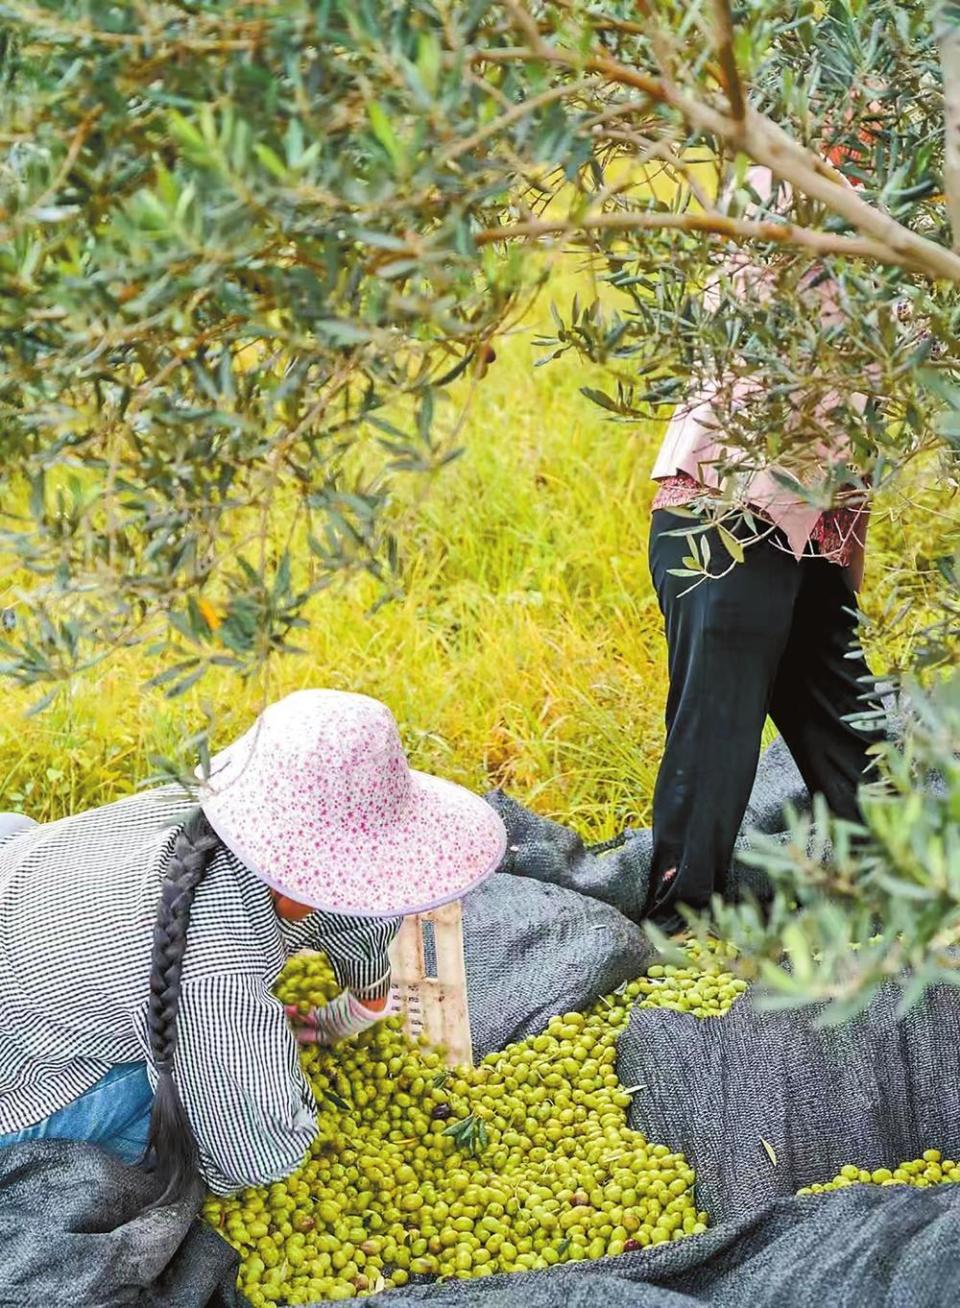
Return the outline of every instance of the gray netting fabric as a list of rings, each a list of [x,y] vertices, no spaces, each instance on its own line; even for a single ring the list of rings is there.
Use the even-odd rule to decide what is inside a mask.
[[[635,1009],[619,1050],[619,1071],[626,1084],[644,1084],[648,1088],[634,1097],[630,1125],[685,1153],[698,1175],[698,1201],[717,1221],[748,1216],[766,1204],[819,1180],[829,1179],[850,1161],[871,1169],[890,1166],[935,1146],[954,1159],[960,1150],[960,996],[952,986],[930,990],[923,1003],[898,1021],[896,987],[880,993],[862,1017],[840,1028],[817,1030],[810,1014],[762,1014],[746,1003],[737,1003],[722,1020],[700,1021],[687,1014]],[[761,1140],[773,1146],[778,1165],[772,1165]]]
[[[192,1219],[203,1194],[200,1185],[189,1199],[151,1211],[143,1211],[154,1196],[149,1178],[94,1146],[40,1140],[0,1149],[0,1305],[11,1308],[200,1308],[234,1308],[245,1301],[235,1291],[237,1259],[234,1250],[209,1229]]]
[[[474,1051],[477,1058],[542,1029],[552,1015],[581,1008],[646,970],[654,951],[642,931],[613,906],[563,887],[500,873],[464,898],[463,909],[465,953]]]
[[[463,904],[466,964],[475,1053],[478,1057],[541,1029],[551,1015],[582,1008],[646,970],[653,957],[651,947],[639,927],[649,882],[652,842],[649,830],[629,831],[620,846],[598,855],[573,830],[534,813],[497,790],[486,797],[508,827],[508,850],[499,874],[466,897]],[[778,741],[766,752],[756,779],[744,826],[775,834],[783,825],[784,804],[802,805],[806,791],[787,749]],[[763,878],[738,863],[731,874],[731,890],[735,893],[748,885],[762,895]]]
[[[645,1252],[525,1274],[410,1288],[371,1297],[377,1308],[408,1308],[425,1303],[452,1308],[704,1308],[920,1308],[953,1308],[960,1300],[960,1191],[953,1186],[927,1190],[849,1189],[819,1198],[784,1199],[740,1221],[726,1223],[705,1233]]]
[[[648,1086],[634,1097],[633,1125],[657,1140],[684,1151],[698,1171],[698,1199],[716,1224],[707,1234],[644,1252],[522,1276],[411,1287],[374,1298],[393,1308],[429,1302],[479,1308],[690,1308],[704,1304],[727,1308],[939,1308],[960,1303],[960,1186],[925,1191],[861,1187],[821,1197],[795,1198],[796,1188],[834,1175],[845,1162],[887,1166],[936,1146],[957,1157],[960,1142],[960,995],[948,988],[934,992],[902,1022],[895,1020],[896,993],[885,991],[861,1020],[839,1031],[817,1031],[809,1014],[761,1015],[743,1001],[720,1021],[700,1021],[686,1014],[636,1009],[620,1046],[620,1075],[625,1084]],[[640,920],[647,892],[652,843],[649,831],[630,832],[620,846],[597,856],[574,833],[497,792],[487,798],[508,825],[508,854],[488,893],[504,908],[504,924],[521,915],[520,886],[525,882],[573,895],[575,920],[564,953],[556,952],[556,938],[537,928],[531,939],[538,988],[554,969],[574,960],[571,978],[585,980],[577,958],[591,955],[584,925],[599,902],[615,913],[604,925]],[[786,747],[779,740],[763,756],[743,826],[774,837],[784,831],[784,804],[804,807],[804,786]],[[469,982],[473,1009],[509,992],[511,942],[502,940],[503,976],[485,973],[481,959],[484,925],[466,914]],[[762,876],[736,862],[727,889],[765,894]],[[604,990],[602,983],[590,994],[558,993],[552,1011],[582,1006]],[[778,1157],[774,1167],[760,1140],[767,1140]],[[521,1021],[517,1035],[538,1025]]]
[[[696,1308],[950,1308],[960,1302],[960,1185],[921,1190],[859,1186],[820,1197],[794,1197],[797,1187],[832,1177],[844,1162],[889,1166],[935,1146],[956,1158],[960,1143],[960,995],[946,987],[898,1023],[893,991],[881,995],[862,1019],[839,1032],[817,1031],[803,1015],[759,1015],[743,1001],[721,1020],[699,1021],[687,1014],[636,1009],[620,1044],[618,1070],[624,1083],[647,1085],[634,1099],[632,1126],[685,1153],[698,1172],[698,1201],[717,1223],[705,1234],[647,1251],[525,1275],[410,1289],[375,1297],[393,1308],[425,1303],[471,1308]],[[770,1142],[778,1158],[775,1167],[760,1140]]]
[[[485,798],[503,818],[508,834],[508,849],[500,871],[548,883],[612,905],[633,922],[641,922],[648,892],[652,854],[652,833],[644,829],[626,831],[621,845],[601,854],[592,853],[577,833],[567,827],[536,814],[502,792],[494,791]],[[788,803],[801,810],[807,801],[804,783],[785,745],[779,738],[765,751],[758,770],[738,842],[738,852],[746,846],[750,829],[774,836],[784,831],[784,809]],[[762,874],[734,858],[727,889],[732,897],[749,890],[763,898],[769,890]]]
[[[372,1298],[386,1308],[409,1308],[425,1302],[472,1308],[697,1308],[949,1308],[960,1303],[960,1185],[924,1190],[856,1187],[823,1197],[795,1198],[796,1187],[832,1176],[844,1161],[887,1166],[934,1146],[957,1155],[960,1144],[960,995],[944,988],[897,1024],[892,994],[882,994],[861,1021],[839,1033],[817,1032],[803,1016],[758,1015],[743,1001],[719,1022],[658,1010],[635,1010],[619,1049],[623,1082],[647,1085],[634,1099],[633,1124],[653,1138],[683,1150],[698,1171],[699,1199],[716,1224],[706,1234],[638,1253],[523,1275],[408,1287]],[[502,872],[464,901],[468,984],[478,1056],[540,1028],[551,1014],[585,1006],[649,965],[649,948],[636,923],[647,892],[650,833],[636,832],[607,854],[592,854],[575,834],[499,794],[488,797],[507,822],[511,848]],[[143,1214],[150,1182],[92,1146],[49,1144],[16,1145],[0,1152],[0,1306],[233,1308],[235,1256],[228,1245],[192,1220],[195,1204]],[[802,802],[800,779],[783,746],[774,746],[763,758],[746,823],[774,835],[781,829],[783,802]],[[777,1151],[774,1168],[760,1139]]]

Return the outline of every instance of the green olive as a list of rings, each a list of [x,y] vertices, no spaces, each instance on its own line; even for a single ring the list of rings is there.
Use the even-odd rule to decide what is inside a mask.
[[[616,1041],[635,1003],[720,1015],[741,994],[722,954],[690,945],[686,967],[659,965],[582,1013],[567,1013],[550,1020],[545,1031],[485,1057],[480,1066],[446,1070],[440,1054],[406,1038],[400,1018],[391,1018],[334,1049],[303,1047],[301,1062],[320,1106],[318,1134],[304,1162],[286,1180],[230,1198],[207,1197],[203,1214],[242,1254],[238,1282],[256,1308],[346,1298],[406,1282],[408,1274],[431,1273],[463,1279],[596,1258],[706,1230],[706,1215],[695,1209],[693,1172],[684,1159],[627,1128],[631,1101],[616,1076]],[[327,961],[318,954],[292,959],[276,988],[285,1003],[316,1005],[334,996],[339,989]],[[937,1156],[923,1159],[915,1185],[959,1174]],[[456,1132],[469,1130],[475,1139],[480,1122],[487,1140],[475,1153]]]

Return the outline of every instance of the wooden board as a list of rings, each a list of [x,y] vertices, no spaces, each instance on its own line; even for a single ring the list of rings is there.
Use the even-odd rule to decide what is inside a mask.
[[[460,903],[453,902],[438,909],[407,917],[391,947],[390,954],[393,973],[393,985],[388,1006],[390,1012],[404,1014],[408,1034],[414,1039],[425,1036],[429,1043],[443,1048],[449,1065],[473,1063],[467,994]]]

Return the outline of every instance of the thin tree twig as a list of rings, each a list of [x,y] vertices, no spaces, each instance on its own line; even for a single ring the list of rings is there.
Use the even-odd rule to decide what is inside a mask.
[[[33,34],[47,32],[115,47],[162,47],[172,55],[183,52],[206,53],[253,50],[261,43],[266,29],[262,21],[239,22],[233,25],[238,31],[246,31],[250,35],[235,37],[205,37],[175,36],[158,29],[129,32],[114,32],[97,28],[93,24],[57,18],[48,10],[27,4],[9,4],[5,5],[9,18],[28,27]]]
[[[618,31],[625,34],[643,36],[648,34],[648,28],[640,23],[628,20],[580,12],[570,0],[554,0],[555,7],[586,22],[593,31]],[[488,30],[493,34],[498,35],[510,30],[510,24],[498,23]],[[539,31],[546,32],[552,30],[547,23],[541,22],[537,25]],[[647,7],[644,2],[638,5],[642,12],[647,12]]]
[[[683,177],[693,196],[705,211],[710,211],[712,207],[712,201],[695,177],[691,162],[683,159],[670,143],[664,140],[658,143],[657,153],[669,166]]]
[[[512,16],[515,23],[523,32],[532,50],[537,53],[546,48],[537,23],[533,17],[518,0],[503,0],[504,6]]]
[[[730,0],[714,0],[717,53],[723,77],[723,83],[734,122],[743,122],[746,110],[746,103],[734,49],[734,28]]]
[[[486,140],[509,127],[515,122],[560,99],[567,99],[583,91],[599,89],[601,82],[595,77],[584,77],[568,85],[552,87],[527,100],[514,104],[499,117],[488,123],[469,136],[453,143],[441,151],[438,156],[441,163],[450,162],[471,151]]]
[[[665,172],[668,176],[681,178],[703,210],[713,212],[713,201],[697,180],[690,161],[682,159],[668,139],[652,140],[639,132],[632,132],[628,130],[594,129],[593,134],[596,140],[614,142],[633,146],[640,152],[630,160],[634,170],[659,159],[663,166],[658,172]],[[631,182],[608,192],[612,194],[625,191],[635,184]],[[604,197],[605,192],[597,192],[593,199],[598,200]],[[646,171],[641,175],[645,181],[650,175]]]
[[[585,129],[592,130],[602,127],[609,122],[615,122],[624,117],[630,117],[636,114],[641,107],[635,99],[629,98],[610,105],[602,111],[589,116],[583,123]],[[650,121],[651,125],[662,131],[666,125],[651,113]]]
[[[12,220],[0,233],[0,241],[8,242],[16,232],[31,221],[35,212],[56,199],[57,193],[66,181],[79,156],[89,134],[102,111],[102,106],[97,106],[88,112],[78,126],[71,140],[64,157],[55,175],[43,192],[19,213]],[[7,215],[0,209],[0,217]]]
[[[757,221],[735,218],[715,212],[704,213],[615,212],[598,214],[578,219],[535,220],[486,229],[475,235],[476,244],[483,245],[502,240],[529,239],[552,235],[575,235],[581,231],[652,230],[676,230],[714,234],[737,240],[758,240],[786,245],[798,245],[812,250],[820,255],[829,254],[855,258],[870,258],[886,263],[901,264],[903,258],[881,242],[867,238],[844,237],[812,230],[787,222]]]

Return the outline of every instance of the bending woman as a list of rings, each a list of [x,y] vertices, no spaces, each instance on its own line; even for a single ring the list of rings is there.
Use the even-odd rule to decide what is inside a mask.
[[[165,786],[56,822],[0,834],[0,1146],[38,1137],[95,1141],[132,1163],[150,1146],[167,1196],[182,1189],[196,1165],[209,1187],[220,1194],[282,1178],[301,1162],[315,1135],[316,1105],[299,1065],[296,1039],[329,1043],[364,1029],[382,1016],[391,979],[387,949],[404,915],[457,898],[496,869],[506,845],[502,823],[489,805],[460,787],[409,769],[394,719],[386,706],[360,695],[312,690],[298,692],[269,707],[243,737],[214,758],[199,806],[179,786]],[[271,990],[288,956],[304,947],[325,950],[344,990],[330,1005],[305,1016],[297,1033]]]

